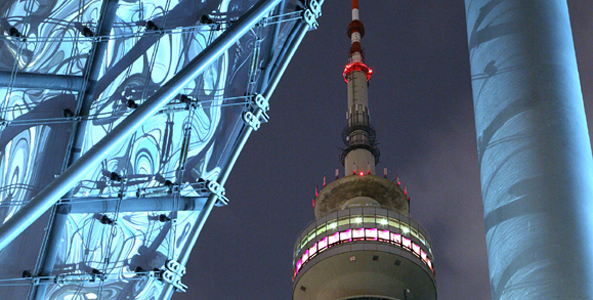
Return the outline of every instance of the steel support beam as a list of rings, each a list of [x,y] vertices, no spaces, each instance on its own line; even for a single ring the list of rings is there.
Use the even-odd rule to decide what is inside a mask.
[[[63,167],[70,166],[80,157],[82,147],[84,142],[85,130],[90,112],[90,108],[95,97],[94,93],[96,84],[100,73],[100,69],[107,50],[108,40],[97,42],[91,51],[84,70],[85,76],[81,78],[78,98],[79,102],[75,114],[78,120],[73,125],[73,134],[70,140],[69,147]],[[36,275],[41,276],[50,276],[53,270],[64,228],[68,219],[67,214],[59,214],[53,214],[53,218],[49,224],[49,228],[42,247],[42,252],[37,266]],[[95,36],[109,36],[116,18],[119,0],[103,0]],[[46,285],[41,285],[37,286],[33,286],[30,293],[30,299],[35,300],[43,300],[48,286]]]
[[[271,81],[262,95],[267,99],[272,95],[280,79],[284,73],[293,56],[305,35],[309,26],[303,22],[299,21],[297,38],[293,40],[291,44],[287,45],[288,49],[285,56],[280,58],[280,62],[271,77]],[[249,137],[253,131],[252,126],[244,125],[232,149],[232,155],[223,168],[217,181],[222,187],[226,183],[231,171],[235,164]],[[194,247],[200,232],[210,212],[217,200],[216,195],[210,195],[206,203],[204,212],[206,213],[203,218],[198,218],[198,226],[194,226],[193,231],[192,240],[182,251],[179,261],[182,265],[186,264],[189,258],[190,252]]]
[[[6,87],[11,86],[15,88],[47,89],[54,90],[79,91],[82,89],[84,78],[81,76],[62,75],[54,74],[43,74],[22,72],[18,72],[12,83],[10,82],[11,76],[11,72],[0,72],[0,87]]]
[[[273,70],[270,81],[262,95],[267,99],[271,97],[280,80],[306,33],[309,29],[309,25],[300,19],[295,27],[296,29],[295,38],[290,41],[287,40],[286,51],[282,51],[281,55]],[[186,242],[180,253],[178,261],[181,265],[185,266],[189,259],[191,251],[194,247],[207,219],[216,203],[218,199],[215,194],[211,194],[208,198],[205,204],[188,236],[191,240]],[[249,137],[253,131],[253,127],[248,125],[244,125],[231,150],[231,157],[221,169],[221,173],[217,180],[220,185],[224,186],[232,170]],[[175,288],[171,284],[167,284],[166,291],[161,294],[160,300],[169,300]],[[256,116],[259,119],[260,111]],[[281,0],[275,0],[277,3]]]
[[[271,49],[270,54],[267,59],[266,67],[264,69],[263,75],[264,77],[260,84],[268,82],[269,77],[271,73],[271,69],[270,66],[274,64],[278,56],[274,50],[279,36],[281,24],[277,23],[272,25],[272,28],[269,30],[273,33],[270,39],[268,39],[268,47]],[[274,14],[280,15],[284,12],[284,8],[286,5],[286,0],[282,0],[278,5],[274,11]],[[290,34],[286,39],[290,38]],[[259,88],[261,91],[261,85]]]
[[[272,69],[272,75],[269,82],[267,82],[266,89],[263,95],[265,99],[270,99],[278,84],[281,78],[289,64],[297,49],[310,27],[310,26],[300,19],[295,27],[294,36],[289,40],[286,41],[289,42],[288,46],[284,48],[279,57],[278,61],[274,65]]]
[[[190,62],[132,113],[102,139],[93,146],[60,176],[35,196],[31,201],[0,227],[0,251],[29,226],[81,180],[83,176],[96,166],[121,143],[126,139],[179,93],[183,87],[200,74],[209,65],[233,45],[274,7],[279,0],[272,0],[268,1],[261,1],[257,4]]]
[[[176,199],[172,196],[165,197],[128,198],[123,199],[117,198],[103,198],[99,197],[95,198],[76,198],[66,203],[58,204],[57,214],[80,213],[112,213],[116,211],[117,202],[121,201],[120,206],[117,211],[122,213],[137,212],[164,211],[171,211],[174,207]],[[177,211],[201,211],[206,203],[207,197],[179,197],[177,200]]]
[[[566,1],[512,0],[465,0],[476,127],[492,299],[593,299],[593,243],[591,239],[593,231],[593,161],[567,5]]]

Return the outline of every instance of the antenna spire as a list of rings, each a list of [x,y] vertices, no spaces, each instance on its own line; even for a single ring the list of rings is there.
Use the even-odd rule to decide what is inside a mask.
[[[351,40],[350,61],[351,63],[360,62],[364,61],[361,44],[361,40],[365,32],[363,23],[359,20],[359,7],[358,0],[352,0],[352,20],[349,24],[347,30],[348,35]]]
[[[348,96],[347,125],[342,134],[343,140],[346,146],[342,151],[340,156],[340,160],[345,167],[345,174],[370,174],[375,175],[375,168],[379,158],[380,153],[375,141],[376,133],[374,129],[370,124],[370,119],[368,105],[368,82],[371,77],[372,71],[364,62],[364,55],[361,44],[361,41],[365,33],[365,29],[363,24],[360,20],[359,7],[359,0],[352,0],[352,19],[348,25],[347,30],[347,34],[351,41],[349,61],[344,70],[343,75],[344,79],[348,85]]]

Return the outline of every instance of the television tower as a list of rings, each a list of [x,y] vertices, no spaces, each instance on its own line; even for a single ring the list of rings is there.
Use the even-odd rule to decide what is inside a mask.
[[[345,68],[343,75],[348,87],[347,125],[342,134],[345,147],[339,157],[346,170],[342,178],[336,171],[336,180],[328,184],[324,181],[323,190],[317,191],[313,203],[316,220],[312,222],[301,233],[296,242],[293,259],[293,300],[373,300],[402,299],[427,300],[436,299],[436,289],[432,251],[427,233],[418,222],[409,217],[409,199],[406,188],[402,189],[399,179],[389,180],[385,171],[383,177],[375,175],[380,154],[375,141],[376,133],[370,122],[368,103],[368,82],[373,72],[364,62],[361,40],[365,32],[363,24],[359,18],[358,0],[352,0],[352,20],[349,24],[347,32],[351,42],[349,62]]]

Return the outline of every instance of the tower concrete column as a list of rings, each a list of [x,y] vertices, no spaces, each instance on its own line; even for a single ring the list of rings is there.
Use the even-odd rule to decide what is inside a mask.
[[[493,299],[593,299],[593,245],[591,234],[593,230],[593,162],[566,0],[466,0],[467,24],[480,171],[490,275]]]

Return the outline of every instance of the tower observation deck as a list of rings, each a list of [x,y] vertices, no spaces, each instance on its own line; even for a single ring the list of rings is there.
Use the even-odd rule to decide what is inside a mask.
[[[376,143],[376,132],[370,123],[368,103],[368,83],[373,72],[364,62],[361,40],[365,33],[364,26],[359,17],[358,0],[352,0],[352,20],[349,24],[347,33],[351,40],[350,57],[343,74],[348,87],[347,127],[341,133],[345,146],[340,155],[340,160],[346,170],[343,177],[336,175],[336,180],[326,185],[316,196],[313,203],[316,220],[310,223],[300,234],[295,244],[293,260],[293,300],[341,300],[418,299],[425,300],[436,299],[436,286],[432,251],[428,234],[419,223],[409,216],[409,199],[406,188],[402,188],[398,180],[393,181],[376,174],[376,166],[379,160],[380,152]]]

